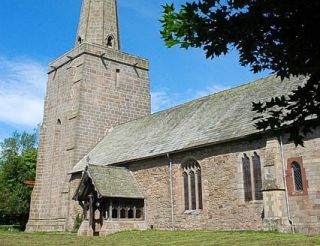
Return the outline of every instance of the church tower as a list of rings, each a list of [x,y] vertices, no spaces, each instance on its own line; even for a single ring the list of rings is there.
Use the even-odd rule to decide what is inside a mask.
[[[117,0],[83,0],[82,7],[75,48],[65,54],[49,64],[47,89],[43,122],[41,130],[40,143],[38,155],[36,181],[31,200],[30,216],[27,226],[27,231],[63,231],[72,229],[78,206],[72,199],[76,187],[81,177],[81,173],[69,174],[75,164],[80,160],[115,126],[135,119],[150,114],[150,91],[148,69],[148,61],[144,59],[124,53],[120,49],[117,9]]]
[[[117,1],[108,1],[98,0],[94,1],[90,0],[84,0],[83,3],[79,25],[78,30],[76,45],[78,45],[84,42],[95,44],[104,45],[102,46],[112,47],[117,50],[120,50],[119,33],[117,13]]]

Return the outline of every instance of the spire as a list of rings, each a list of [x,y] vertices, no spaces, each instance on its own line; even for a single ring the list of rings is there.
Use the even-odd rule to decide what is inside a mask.
[[[119,34],[118,24],[117,7],[117,0],[82,0],[82,7],[76,42],[76,45],[79,45],[84,42],[102,45],[106,47],[111,48],[118,50],[120,49]]]

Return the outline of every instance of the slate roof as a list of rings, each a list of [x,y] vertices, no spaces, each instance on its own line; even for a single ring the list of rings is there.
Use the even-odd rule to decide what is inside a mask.
[[[132,174],[128,169],[120,167],[101,166],[93,165],[89,165],[87,172],[100,196],[103,197],[128,198],[143,198],[143,196],[139,190],[135,180]]]
[[[113,164],[124,163],[135,160],[143,159],[201,146],[239,139],[257,132],[252,122],[254,114],[251,110],[252,102],[263,101],[277,95],[287,94],[305,82],[304,77],[294,77],[289,80],[282,81],[274,76],[270,76],[251,83],[227,90],[208,96],[159,112],[150,115],[115,127],[112,131],[108,133],[100,143],[93,149],[73,168],[72,173],[82,171],[87,164],[87,156],[89,156],[90,162],[97,165],[109,165]]]

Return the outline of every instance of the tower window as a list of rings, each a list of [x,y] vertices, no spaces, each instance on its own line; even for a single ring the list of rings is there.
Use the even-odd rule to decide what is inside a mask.
[[[202,204],[202,195],[201,172],[201,168],[199,164],[196,160],[190,159],[189,159],[183,163],[182,166],[183,190],[184,189],[183,193],[184,197],[184,206],[185,210],[193,210],[202,209],[203,205]]]
[[[82,42],[82,38],[79,36],[77,40],[78,45],[80,45]]]
[[[57,125],[61,125],[61,120],[59,118],[57,121]]]
[[[293,196],[298,195],[307,195],[307,189],[308,183],[306,177],[305,169],[303,167],[302,159],[301,157],[297,157],[295,158],[289,158],[288,160],[286,174],[286,178],[287,184],[288,194]]]
[[[260,157],[255,151],[254,154],[251,158],[251,162],[247,154],[244,154],[244,156],[242,159],[243,178],[244,190],[244,195],[245,201],[260,200],[264,199],[263,198],[262,188],[261,167]]]
[[[106,44],[108,48],[113,48],[114,46],[114,39],[112,35],[111,35],[109,36],[108,36],[106,40]]]

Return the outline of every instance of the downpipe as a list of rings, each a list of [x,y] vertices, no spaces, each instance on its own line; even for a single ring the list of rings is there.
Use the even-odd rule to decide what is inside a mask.
[[[173,192],[173,186],[172,169],[172,161],[168,152],[167,155],[166,155],[169,162],[169,174],[170,178],[169,176],[170,184],[170,195],[171,211],[171,225],[172,223],[171,228],[173,230],[175,230],[175,226],[174,213],[174,209]]]
[[[291,233],[293,234],[295,233],[294,224],[293,220],[292,219],[289,204],[288,192],[287,188],[287,184],[285,170],[285,160],[284,156],[283,139],[281,134],[280,136],[280,145],[281,153],[282,167],[283,177],[285,189],[286,204],[288,220],[291,227]]]

